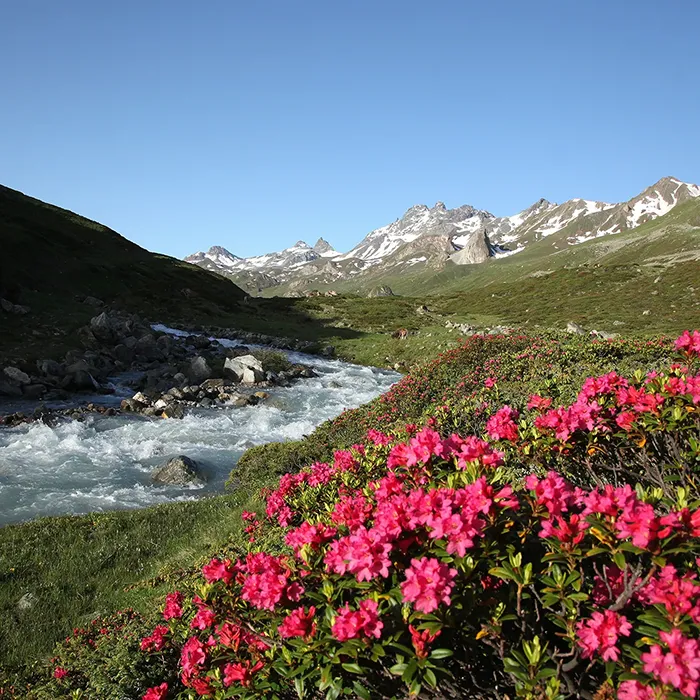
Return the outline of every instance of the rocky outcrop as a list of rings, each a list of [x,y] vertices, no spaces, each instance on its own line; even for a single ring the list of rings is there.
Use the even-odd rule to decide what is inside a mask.
[[[151,474],[152,482],[167,485],[184,486],[191,485],[202,485],[206,480],[198,465],[195,461],[184,455],[180,455],[169,460],[155,469]]]
[[[231,378],[238,382],[250,384],[266,380],[265,374],[261,362],[251,355],[246,355],[238,357],[232,358],[227,358],[224,365],[224,373]]]
[[[392,289],[387,285],[384,285],[371,289],[367,296],[371,298],[380,297],[394,296]]]
[[[30,307],[16,304],[14,304],[8,300],[0,297],[0,309],[6,313],[10,314],[19,315],[26,315],[31,311]]]

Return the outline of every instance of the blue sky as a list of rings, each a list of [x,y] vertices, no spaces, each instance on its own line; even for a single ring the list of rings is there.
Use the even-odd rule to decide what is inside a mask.
[[[665,175],[700,182],[700,41],[700,3],[661,3],[644,0],[442,2],[378,0],[313,1],[265,0],[150,1],[24,0],[4,3],[0,13],[0,63],[3,77],[0,116],[0,183],[99,220],[147,248],[179,257],[219,243],[239,255],[259,254],[323,236],[340,250],[348,250],[372,229],[395,220],[412,204],[444,201],[448,207],[469,203],[502,216],[518,212],[540,197],[559,202],[576,196],[620,202]]]

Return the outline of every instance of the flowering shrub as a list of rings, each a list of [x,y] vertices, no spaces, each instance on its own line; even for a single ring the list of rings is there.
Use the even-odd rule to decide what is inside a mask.
[[[608,364],[630,349],[621,342],[582,346],[575,352],[557,341],[518,338],[474,339],[435,362],[426,377],[408,377],[364,412],[349,412],[321,431],[325,448],[309,451],[308,467],[282,475],[275,490],[265,492],[261,513],[244,512],[238,549],[208,560],[195,579],[167,596],[158,619],[146,629],[141,621],[129,622],[126,632],[103,635],[97,652],[80,634],[62,646],[45,698],[67,696],[73,689],[95,695],[98,675],[138,669],[139,679],[131,681],[125,696],[156,700],[181,698],[354,696],[561,697],[679,698],[696,696],[699,681],[700,584],[698,578],[700,423],[698,361],[700,334],[686,332],[676,343],[682,361],[664,369],[657,362],[669,343],[640,343],[631,355],[652,365],[651,371],[613,372]],[[546,365],[579,371],[589,363],[606,370],[579,382],[546,375]],[[500,342],[511,354],[491,355]],[[329,450],[339,442],[348,449]]]
[[[332,463],[319,463],[281,478],[278,488],[266,495],[265,520],[258,519],[247,550],[234,560],[215,558],[205,565],[194,595],[170,594],[162,621],[140,644],[152,659],[178,653],[177,681],[153,686],[143,697],[281,697],[321,692],[327,697],[415,694],[440,688],[465,697],[514,694],[525,697],[612,696],[627,698],[695,697],[700,686],[700,590],[697,551],[700,536],[698,378],[690,369],[698,354],[697,335],[685,334],[677,342],[686,362],[665,372],[624,378],[614,373],[586,380],[572,404],[557,406],[540,396],[531,397],[525,415],[508,405],[494,411],[485,426],[492,443],[478,436],[441,435],[429,427],[388,434],[372,429],[365,442],[336,453]],[[280,532],[288,549],[259,551],[265,533]],[[568,469],[544,471],[552,460]],[[537,469],[522,478],[525,463]],[[610,454],[626,461],[609,464]]]

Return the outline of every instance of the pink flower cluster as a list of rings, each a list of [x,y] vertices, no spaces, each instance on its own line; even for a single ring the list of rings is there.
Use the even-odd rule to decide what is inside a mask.
[[[347,604],[339,610],[331,629],[333,636],[341,642],[360,637],[371,637],[380,638],[383,624],[378,615],[378,603],[370,599],[365,599],[359,602],[358,611],[352,611]]]
[[[659,604],[664,606],[670,619],[679,622],[683,616],[688,615],[696,623],[700,623],[700,584],[696,579],[696,575],[690,573],[680,576],[673,565],[664,566],[658,575],[650,579],[644,588],[640,590],[638,596],[641,601],[649,605]]]
[[[151,634],[141,640],[140,647],[142,651],[160,651],[165,646],[166,640],[166,636],[170,631],[168,627],[163,625],[158,625]]]
[[[410,567],[405,572],[405,580],[401,585],[401,590],[404,600],[414,603],[416,610],[425,613],[430,613],[437,609],[441,603],[450,604],[451,600],[450,596],[457,573],[456,569],[450,567],[434,558],[425,557],[421,559],[412,559]]]
[[[261,552],[254,554],[249,554],[243,567],[245,575],[240,597],[256,608],[272,610],[283,600],[297,602],[303,593],[303,586],[297,582],[289,582],[290,571],[285,564],[283,558]]]
[[[518,427],[516,422],[519,417],[518,411],[507,405],[505,405],[489,418],[486,424],[486,430],[490,437],[495,440],[505,440],[515,442],[518,438]]]
[[[577,643],[583,649],[582,656],[586,658],[590,658],[597,654],[605,661],[617,661],[619,657],[619,650],[617,643],[620,636],[629,636],[632,630],[632,626],[625,616],[609,610],[602,612],[594,612],[590,619],[579,621],[576,626],[578,638]]]
[[[672,686],[680,691],[685,695],[692,698],[696,697],[700,684],[700,644],[698,640],[685,637],[678,628],[668,632],[662,631],[658,634],[669,651],[664,651],[661,646],[654,644],[648,652],[642,653],[641,658],[644,665],[644,672],[653,676],[664,684]]]
[[[700,331],[694,330],[692,333],[686,329],[681,336],[676,339],[675,344],[676,349],[684,352],[690,355],[700,356]]]
[[[301,637],[307,639],[313,637],[316,631],[316,624],[314,620],[317,609],[313,606],[309,607],[308,613],[303,606],[293,610],[287,615],[278,628],[279,633],[282,638]]]

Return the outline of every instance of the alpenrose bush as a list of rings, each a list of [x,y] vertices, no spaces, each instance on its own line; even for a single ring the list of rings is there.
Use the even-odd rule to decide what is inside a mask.
[[[666,373],[627,379],[609,375],[588,380],[573,404],[553,408],[545,396],[532,397],[526,417],[505,405],[487,420],[488,441],[476,436],[443,436],[429,427],[408,426],[402,437],[370,429],[365,443],[337,453],[333,464],[316,463],[298,473],[283,476],[276,490],[267,494],[265,517],[244,513],[250,549],[235,560],[214,558],[205,566],[193,596],[176,591],[167,596],[162,623],[141,641],[141,649],[156,661],[178,653],[178,681],[156,684],[143,695],[144,700],[178,697],[191,698],[340,696],[379,697],[451,692],[460,697],[618,697],[623,699],[696,697],[700,684],[700,595],[698,545],[700,537],[700,502],[697,498],[699,377],[689,367],[700,352],[700,334],[687,332],[676,342],[685,359]],[[556,471],[536,471],[516,480],[506,461],[531,457],[533,466],[546,461],[541,452],[580,463],[589,454],[592,436],[640,450],[661,435],[684,450],[669,449],[669,462],[648,456],[630,469],[612,469],[612,478],[597,486],[575,486]],[[646,475],[660,474],[661,486],[624,483],[627,476],[636,482],[642,466]],[[260,550],[282,528],[286,551]]]

